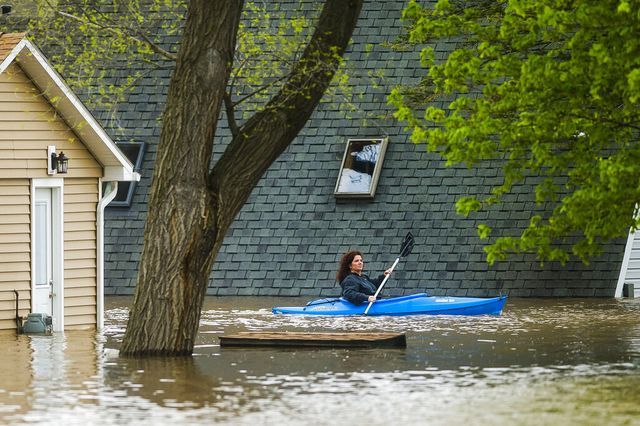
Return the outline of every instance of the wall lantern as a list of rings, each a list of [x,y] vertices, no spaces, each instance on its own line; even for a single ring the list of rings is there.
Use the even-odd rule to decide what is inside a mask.
[[[58,155],[56,152],[55,146],[48,146],[48,174],[51,175],[59,173],[60,174],[66,174],[68,169],[68,162],[69,158],[61,151]]]

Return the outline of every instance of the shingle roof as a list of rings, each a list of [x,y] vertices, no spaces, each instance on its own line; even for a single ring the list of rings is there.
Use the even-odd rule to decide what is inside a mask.
[[[334,279],[338,259],[345,250],[357,248],[365,254],[368,272],[373,275],[387,268],[396,256],[400,241],[410,229],[417,240],[412,255],[402,262],[385,288],[385,295],[402,295],[424,292],[435,295],[490,296],[503,292],[513,296],[614,296],[626,239],[618,239],[603,247],[603,255],[586,266],[579,261],[564,264],[548,262],[541,266],[531,255],[515,256],[507,263],[489,266],[476,228],[481,222],[493,227],[495,235],[516,235],[528,226],[531,215],[545,213],[545,207],[535,203],[535,176],[530,176],[503,198],[504,203],[467,218],[455,214],[455,201],[463,195],[491,196],[491,187],[502,185],[501,161],[488,162],[477,168],[449,167],[440,156],[412,143],[404,125],[391,119],[393,111],[386,98],[394,85],[418,83],[428,72],[420,66],[420,48],[399,51],[389,48],[403,33],[402,13],[406,0],[366,0],[344,61],[350,68],[353,100],[359,112],[346,111],[336,102],[321,102],[304,129],[283,155],[270,166],[235,219],[218,253],[207,294],[223,296],[336,296],[341,291]],[[102,120],[113,124],[124,140],[140,140],[147,143],[142,175],[130,208],[107,209],[105,228],[105,290],[107,294],[134,294],[144,237],[144,227],[161,123],[170,77],[169,69],[150,69],[124,102],[118,105],[117,120],[106,109]],[[389,136],[389,142],[375,197],[372,201],[336,200],[333,194],[347,138],[360,138]],[[217,127],[213,158],[219,158],[231,136],[223,118]],[[433,45],[440,59],[456,47],[456,41],[444,40]],[[312,1],[283,0],[267,4],[295,11],[300,3],[311,7]],[[436,99],[436,105],[446,109],[452,99]],[[373,117],[365,123],[357,117]]]
[[[0,62],[4,60],[18,43],[25,37],[26,33],[4,33],[0,32]]]

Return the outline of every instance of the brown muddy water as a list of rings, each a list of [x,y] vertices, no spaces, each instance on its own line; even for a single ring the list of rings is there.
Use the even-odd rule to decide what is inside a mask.
[[[101,332],[68,332],[50,337],[17,336],[8,332],[0,333],[0,424],[103,425],[196,425],[200,424],[269,425],[640,425],[640,299],[509,299],[502,316],[460,317],[432,316],[396,317],[341,317],[337,318],[277,316],[270,313],[270,306],[303,304],[303,299],[246,297],[242,298],[207,298],[194,357],[165,359],[119,359],[118,350],[126,325],[130,298],[107,298],[105,329]],[[406,332],[407,349],[220,349],[218,337],[225,332],[260,331],[377,331]]]

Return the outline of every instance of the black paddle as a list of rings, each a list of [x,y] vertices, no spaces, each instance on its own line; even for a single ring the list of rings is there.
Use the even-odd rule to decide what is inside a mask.
[[[408,232],[403,241],[401,247],[400,253],[398,257],[391,268],[388,275],[386,275],[383,281],[378,288],[374,296],[377,297],[380,292],[393,271],[399,262],[402,257],[408,256],[411,252],[413,248],[415,242],[412,233]],[[365,311],[363,315],[367,315],[368,312],[373,303],[374,302],[370,302]]]

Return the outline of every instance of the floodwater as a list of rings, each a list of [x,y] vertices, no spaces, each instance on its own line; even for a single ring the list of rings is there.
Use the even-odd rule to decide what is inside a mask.
[[[193,358],[119,359],[118,350],[126,325],[130,298],[107,298],[106,325],[102,332],[69,332],[51,337],[17,336],[8,332],[0,333],[0,424],[111,425],[186,425],[209,424],[248,425],[543,425],[640,425],[640,299],[509,299],[502,316],[458,317],[432,316],[396,317],[345,317],[337,318],[277,316],[270,313],[270,306],[303,304],[303,299],[245,297],[241,298],[207,298],[202,315],[201,328]],[[218,337],[225,332],[258,331],[367,331],[406,332],[407,349],[312,349],[220,348]]]

